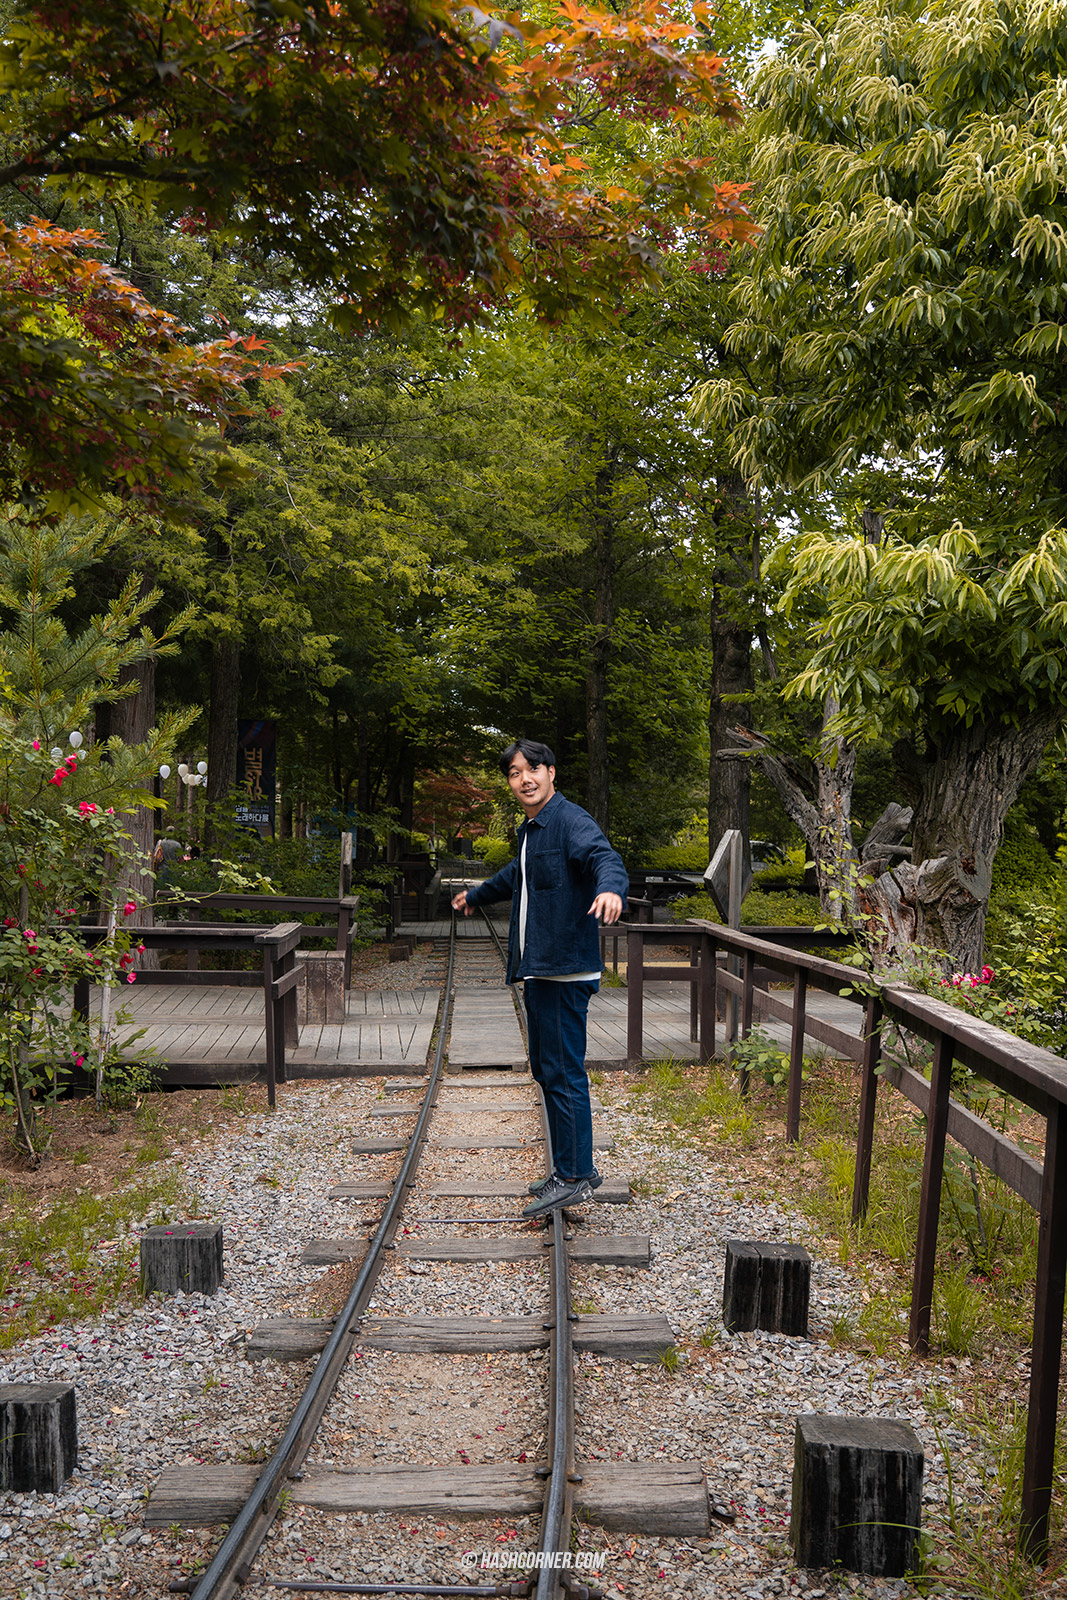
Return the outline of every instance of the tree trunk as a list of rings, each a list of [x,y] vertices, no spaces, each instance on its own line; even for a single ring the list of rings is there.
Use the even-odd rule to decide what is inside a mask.
[[[596,476],[594,516],[595,554],[591,637],[587,661],[585,688],[588,769],[586,803],[589,812],[606,835],[610,830],[610,777],[608,735],[608,678],[614,616],[614,526],[611,498],[616,463],[613,458],[602,465]]]
[[[708,710],[709,758],[707,815],[709,860],[727,829],[736,828],[742,833],[743,859],[748,860],[750,849],[750,770],[747,762],[723,759],[721,753],[730,742],[729,731],[738,719],[740,705],[726,701],[727,696],[752,693],[754,682],[751,659],[753,629],[743,592],[752,579],[751,566],[759,558],[753,539],[752,507],[743,478],[731,473],[718,481],[719,507],[715,517],[715,553],[711,584],[709,628],[712,658],[712,678]]]
[[[1052,714],[1031,718],[1017,727],[975,725],[960,728],[913,763],[918,780],[912,861],[885,872],[861,893],[861,907],[882,925],[877,954],[890,966],[919,947],[947,970],[978,972],[982,963],[984,932],[993,861],[1002,836],[1004,818],[1062,720]]]
[[[830,740],[824,735],[815,763],[817,784],[816,805],[816,839],[812,846],[822,910],[836,921],[851,925],[859,873],[852,832],[851,804],[855,776],[856,746],[840,738]],[[824,704],[823,729],[839,709],[838,701],[828,695]]]
[[[123,925],[130,928],[154,926],[153,878],[144,874],[151,871],[154,848],[155,811],[139,805],[128,821],[129,840],[125,850],[125,858],[114,888],[116,900],[122,902],[132,893],[138,900],[138,909]],[[110,703],[106,719],[107,737],[116,737],[128,746],[144,742],[155,724],[156,662],[148,658],[134,666],[121,669],[118,684],[136,683],[138,687],[134,694]],[[136,965],[141,970],[159,970],[159,952],[149,950],[138,956]],[[140,598],[149,592],[154,584],[146,573],[142,581]]]
[[[221,634],[216,636],[212,650],[207,761],[208,765],[203,838],[205,853],[209,855],[215,850],[218,831],[214,818],[214,808],[222,805],[236,788],[237,756],[237,722],[240,700],[240,642],[235,636]]]

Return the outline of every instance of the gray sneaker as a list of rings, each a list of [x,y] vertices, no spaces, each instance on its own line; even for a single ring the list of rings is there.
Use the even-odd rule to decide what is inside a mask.
[[[522,1212],[523,1218],[534,1219],[567,1206],[578,1205],[593,1199],[592,1185],[588,1179],[567,1180],[554,1174],[539,1195]]]
[[[556,1175],[554,1173],[529,1185],[527,1192],[535,1197],[541,1195]],[[595,1169],[587,1180],[594,1191],[602,1185],[604,1179]]]

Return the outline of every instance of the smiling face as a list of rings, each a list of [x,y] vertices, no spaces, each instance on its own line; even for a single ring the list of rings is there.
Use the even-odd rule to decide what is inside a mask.
[[[541,765],[531,766],[521,752],[516,752],[507,773],[509,786],[528,817],[535,817],[555,792],[554,786],[555,766]]]

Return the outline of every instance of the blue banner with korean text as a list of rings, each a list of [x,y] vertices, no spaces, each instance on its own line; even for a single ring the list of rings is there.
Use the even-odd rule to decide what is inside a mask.
[[[276,768],[276,724],[269,720],[238,719],[238,739],[236,784],[242,795],[235,812],[235,819],[241,825],[255,828],[262,835],[273,835],[275,830]]]

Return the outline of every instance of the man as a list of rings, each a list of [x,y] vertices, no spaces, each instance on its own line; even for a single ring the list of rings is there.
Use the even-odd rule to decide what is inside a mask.
[[[531,1219],[589,1199],[601,1180],[593,1164],[591,1105],[585,1063],[587,1014],[590,997],[598,989],[601,970],[598,918],[610,925],[620,918],[629,886],[625,867],[591,816],[555,791],[555,756],[545,744],[521,738],[507,747],[499,764],[526,817],[518,836],[516,857],[493,877],[454,896],[452,907],[470,916],[474,908],[512,896],[507,982],[523,981],[532,1072],[544,1095],[552,1149],[553,1172],[530,1190],[535,1197],[522,1214]]]

